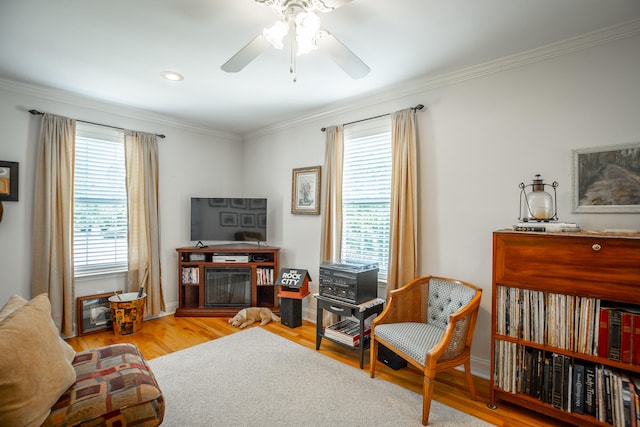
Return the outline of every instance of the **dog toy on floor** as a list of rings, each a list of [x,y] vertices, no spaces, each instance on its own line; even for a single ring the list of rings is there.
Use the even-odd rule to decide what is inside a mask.
[[[234,317],[229,319],[227,323],[231,323],[233,327],[237,327],[244,328],[259,320],[262,327],[271,321],[280,321],[280,318],[269,309],[264,307],[251,307],[240,310]]]

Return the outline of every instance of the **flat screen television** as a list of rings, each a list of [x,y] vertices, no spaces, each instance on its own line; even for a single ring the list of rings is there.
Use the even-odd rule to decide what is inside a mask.
[[[265,242],[267,235],[267,198],[210,198],[192,197],[191,201],[190,220],[190,240],[199,242],[206,241],[246,241]]]

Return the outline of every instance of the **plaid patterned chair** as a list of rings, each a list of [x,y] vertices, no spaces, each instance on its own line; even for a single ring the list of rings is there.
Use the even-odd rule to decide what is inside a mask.
[[[427,426],[436,373],[461,365],[465,367],[466,377],[472,398],[476,401],[476,395],[470,369],[470,351],[482,290],[468,283],[448,278],[429,276],[415,279],[403,287],[391,292],[388,304],[384,311],[372,321],[370,356],[370,377],[374,378],[379,343],[383,345],[397,354],[422,371],[424,375],[422,424]]]
[[[133,344],[121,343],[76,353],[72,364],[76,372],[76,381],[59,399],[42,425],[44,427],[97,426],[128,426],[151,427],[160,425],[163,419],[165,407],[163,396],[154,376],[137,346]]]
[[[51,426],[60,427],[83,426],[89,427],[108,426],[132,426],[151,427],[159,425],[163,420],[165,408],[163,395],[152,372],[137,346],[133,344],[113,344],[93,350],[77,352],[60,337],[59,331],[51,316],[51,305],[47,294],[41,294],[28,301],[18,295],[13,295],[5,305],[0,308],[0,426]]]

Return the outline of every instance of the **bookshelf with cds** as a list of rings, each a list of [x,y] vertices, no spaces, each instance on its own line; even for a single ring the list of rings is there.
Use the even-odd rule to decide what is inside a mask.
[[[497,406],[501,400],[523,406],[578,426],[637,426],[640,407],[640,233],[562,232],[525,232],[506,230],[493,233],[492,353],[490,405]]]
[[[175,316],[234,316],[240,309],[248,307],[266,307],[275,312],[279,312],[279,304],[275,282],[278,270],[279,247],[260,246],[248,243],[236,243],[211,246],[177,248],[178,258],[177,270],[178,274],[178,305]],[[220,296],[212,289],[218,287],[235,290],[227,295]],[[241,287],[246,288],[240,292],[235,291]]]

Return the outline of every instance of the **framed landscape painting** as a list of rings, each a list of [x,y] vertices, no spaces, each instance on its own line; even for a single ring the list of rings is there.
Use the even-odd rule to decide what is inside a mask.
[[[573,213],[629,213],[640,212],[640,143],[573,150]]]
[[[318,215],[320,212],[320,190],[321,168],[320,166],[293,169],[292,184],[292,195],[291,214],[313,214]]]

